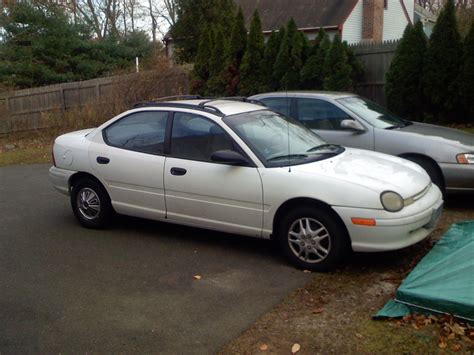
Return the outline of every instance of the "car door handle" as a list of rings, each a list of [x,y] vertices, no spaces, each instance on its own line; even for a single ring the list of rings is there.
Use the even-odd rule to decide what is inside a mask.
[[[97,160],[96,158],[98,164],[108,164],[110,161],[110,159],[106,157],[103,157],[99,156],[98,158],[97,156]]]
[[[175,167],[174,167],[170,169],[170,173],[173,175],[178,176],[182,176],[186,174],[187,170],[183,168]]]

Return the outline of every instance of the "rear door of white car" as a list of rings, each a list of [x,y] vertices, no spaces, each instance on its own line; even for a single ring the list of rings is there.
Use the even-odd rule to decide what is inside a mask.
[[[165,111],[142,111],[130,114],[116,121],[102,131],[102,136],[90,145],[89,156],[91,165],[98,175],[106,184],[115,210],[119,213],[154,219],[163,219],[166,213],[164,193],[163,172],[165,162],[164,147],[165,136],[169,112]]]
[[[218,124],[207,118],[193,113],[175,112],[173,120],[170,145],[170,153],[166,160],[164,174],[166,196],[167,218],[180,223],[223,231],[239,233],[254,236],[261,236],[263,213],[262,206],[262,182],[257,168],[253,166],[234,166],[212,162],[210,158],[213,152],[221,150],[235,150],[242,153],[228,134]]]

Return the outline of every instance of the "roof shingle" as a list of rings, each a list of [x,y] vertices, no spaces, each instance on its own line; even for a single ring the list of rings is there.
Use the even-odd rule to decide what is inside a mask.
[[[358,0],[256,0],[234,0],[237,6],[241,6],[247,23],[250,22],[255,8],[257,8],[262,21],[262,27],[264,31],[270,31],[279,29],[281,25],[285,24],[290,18],[294,19],[299,29],[308,28],[330,27],[342,25],[353,10]]]

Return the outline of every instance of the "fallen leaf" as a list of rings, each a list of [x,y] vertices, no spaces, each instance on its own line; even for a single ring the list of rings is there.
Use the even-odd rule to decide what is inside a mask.
[[[440,349],[446,349],[447,345],[447,343],[444,339],[440,339],[439,343],[438,345]]]
[[[194,279],[199,280],[203,279],[202,278],[202,276],[198,275],[194,275]]]
[[[450,326],[453,333],[457,334],[458,335],[464,335],[466,329],[467,328],[463,327],[457,323],[454,323],[454,324]]]
[[[359,333],[355,333],[355,336],[360,339],[364,338],[363,337],[363,335]]]
[[[314,314],[318,314],[323,312],[325,310],[322,308],[316,308],[318,309],[314,309],[312,313]]]
[[[298,350],[299,352],[301,348],[300,344],[297,343],[293,344],[293,345],[291,349],[292,354],[294,354],[298,352]]]
[[[455,352],[456,352],[460,351],[462,347],[461,344],[455,344],[452,346],[452,350]]]
[[[421,329],[419,328],[421,327],[416,324],[417,323],[412,323],[412,327],[417,330]]]
[[[311,271],[310,270],[306,270],[306,269],[302,272],[307,273],[311,273]]]
[[[268,345],[266,344],[261,344],[259,348],[260,351],[267,351],[268,349]]]

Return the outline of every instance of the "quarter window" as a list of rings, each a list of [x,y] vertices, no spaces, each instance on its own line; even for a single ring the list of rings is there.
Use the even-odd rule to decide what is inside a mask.
[[[108,127],[104,131],[104,137],[107,144],[120,148],[154,154],[159,154],[163,153],[166,127],[168,112],[147,111],[143,112],[134,113],[119,120]]]
[[[326,101],[317,99],[310,99],[302,98],[297,100],[298,116],[298,120],[307,127],[311,129],[330,130],[343,130],[340,125],[343,120],[352,118],[342,110],[336,106]]]
[[[188,113],[175,113],[173,121],[171,148],[171,155],[175,157],[193,160],[204,161],[211,161],[211,155],[215,152],[221,150],[234,150],[233,143],[231,139],[223,129],[215,123],[203,117]]]

